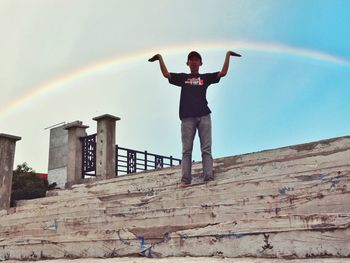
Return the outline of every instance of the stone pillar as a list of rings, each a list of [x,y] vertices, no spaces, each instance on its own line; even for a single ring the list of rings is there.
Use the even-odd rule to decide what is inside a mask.
[[[50,129],[49,153],[48,170],[48,180],[49,184],[56,183],[56,187],[62,188],[66,188],[67,178],[68,156],[68,130],[64,128],[68,125],[66,124]]]
[[[12,185],[13,170],[15,151],[16,141],[20,140],[20,137],[0,133],[0,210],[4,209],[8,209],[10,206],[10,204]]]
[[[116,158],[115,153],[116,155],[115,148],[116,144],[115,139],[115,133],[116,121],[120,120],[120,118],[107,114],[101,116],[93,118],[93,120],[97,121],[96,156],[96,179],[106,179],[115,177],[115,164]]]
[[[67,185],[71,185],[79,182],[82,178],[82,144],[79,138],[87,136],[86,130],[89,126],[82,125],[82,122],[78,121],[65,125],[65,129],[69,130],[68,131],[68,153],[67,176]]]

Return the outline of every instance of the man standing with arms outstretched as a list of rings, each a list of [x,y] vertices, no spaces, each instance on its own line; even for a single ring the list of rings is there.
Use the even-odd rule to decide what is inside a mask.
[[[241,56],[233,51],[228,51],[221,71],[219,72],[200,74],[199,69],[202,64],[202,57],[198,52],[193,51],[188,54],[187,63],[190,69],[190,73],[169,73],[163,60],[162,56],[158,54],[149,59],[150,62],[159,61],[161,71],[164,77],[168,79],[169,83],[181,87],[180,104],[179,114],[181,121],[182,153],[182,177],[180,187],[190,186],[192,178],[191,174],[193,142],[197,129],[199,136],[202,155],[202,160],[204,179],[205,183],[214,179],[213,170],[213,161],[211,147],[212,143],[211,126],[211,120],[210,111],[206,97],[207,89],[209,85],[219,82],[221,77],[223,77],[227,74],[230,60],[230,56]]]

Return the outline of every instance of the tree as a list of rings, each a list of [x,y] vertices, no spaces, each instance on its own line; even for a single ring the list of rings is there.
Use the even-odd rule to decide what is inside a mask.
[[[12,189],[11,198],[11,206],[15,206],[16,201],[21,200],[28,199],[32,199],[36,198],[45,197],[46,192],[49,188],[48,181],[39,177],[32,168],[28,166],[26,162],[22,164],[16,166],[18,167],[14,170],[13,175]]]

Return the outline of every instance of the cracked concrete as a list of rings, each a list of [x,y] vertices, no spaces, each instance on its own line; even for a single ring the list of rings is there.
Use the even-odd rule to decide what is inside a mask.
[[[317,258],[315,262],[322,262],[320,258],[327,257],[347,258],[350,254],[350,208],[347,201],[350,197],[350,137],[343,137],[303,147],[288,147],[255,153],[218,159],[214,161],[215,181],[182,189],[177,187],[180,177],[180,167],[165,169],[84,184],[73,185],[71,189],[56,191],[46,198],[24,201],[17,208],[0,212],[0,257],[7,259],[37,260],[51,258],[71,259],[73,258],[154,256],[153,262],[172,262],[154,258],[180,259],[179,257],[192,256],[191,260],[196,260],[200,257],[205,257],[209,260],[220,260],[225,257],[226,262],[233,262],[238,257],[254,257],[251,262],[264,262],[262,258],[278,258],[277,261],[270,260],[265,262],[281,262],[283,258]],[[196,163],[194,168],[200,172],[201,165]],[[201,177],[197,175],[196,180],[201,181]],[[136,258],[131,260],[148,260]]]

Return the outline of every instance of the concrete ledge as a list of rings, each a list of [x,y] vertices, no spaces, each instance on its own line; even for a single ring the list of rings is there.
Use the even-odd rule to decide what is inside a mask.
[[[71,128],[89,128],[89,126],[83,125],[81,121],[77,121],[69,123],[64,126],[64,129],[68,129],[67,130]]]
[[[21,140],[21,137],[16,136],[2,133],[0,133],[0,139],[3,138],[12,140],[17,141]]]
[[[109,119],[117,121],[121,120],[120,118],[109,114],[106,114],[93,118],[93,120],[98,121],[104,119]]]

